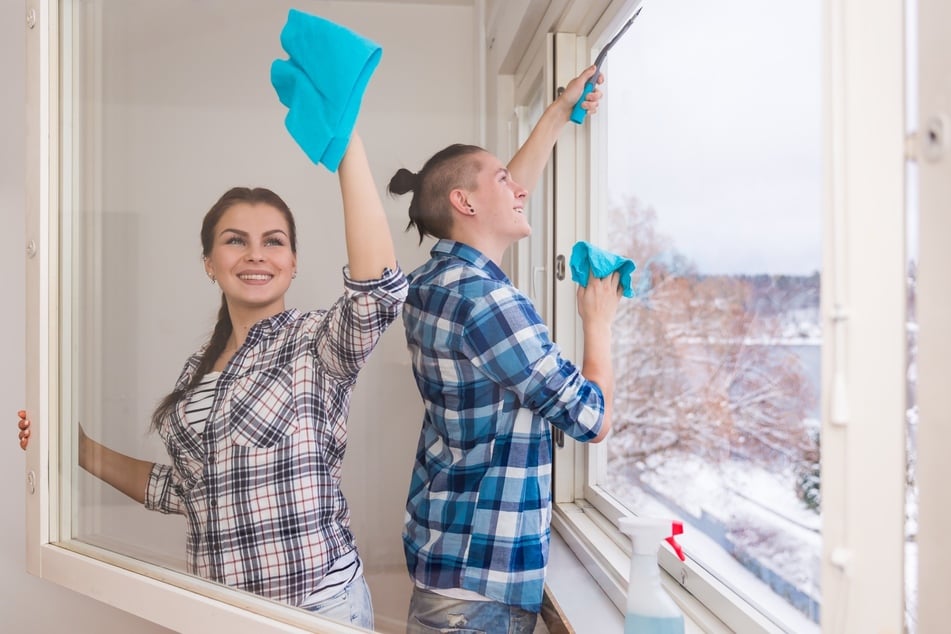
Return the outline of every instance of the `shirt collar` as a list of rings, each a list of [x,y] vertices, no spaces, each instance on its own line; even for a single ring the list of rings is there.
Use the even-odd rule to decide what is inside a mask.
[[[243,346],[239,351],[256,344],[261,340],[268,336],[278,332],[301,315],[300,310],[292,308],[255,323],[250,330]],[[189,359],[186,369],[179,378],[176,389],[184,386],[190,381],[193,374],[197,369],[202,357],[208,346],[207,342],[200,350]],[[233,367],[230,362],[222,373],[226,373]]]
[[[286,310],[271,317],[261,320],[254,325],[249,332],[249,337],[256,335],[264,336],[278,332],[288,324],[296,319],[300,316],[300,311],[294,307]]]
[[[488,273],[491,278],[511,284],[508,277],[493,261],[478,250],[467,244],[447,239],[439,239],[431,250],[431,256],[435,258],[446,257],[454,257],[462,260]]]

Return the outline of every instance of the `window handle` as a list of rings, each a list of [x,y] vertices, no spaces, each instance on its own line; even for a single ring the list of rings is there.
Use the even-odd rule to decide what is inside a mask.
[[[541,273],[543,277],[546,270],[545,266],[537,266],[533,268],[532,272],[531,289],[531,293],[532,299],[536,300],[539,298],[538,289],[539,288],[538,281],[538,277]]]

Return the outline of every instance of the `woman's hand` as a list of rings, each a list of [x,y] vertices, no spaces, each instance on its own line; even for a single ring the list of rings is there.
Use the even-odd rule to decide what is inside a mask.
[[[18,416],[19,442],[21,449],[26,450],[28,446],[31,435],[31,422],[27,417],[26,410],[18,410]],[[78,430],[78,436],[80,459],[81,466],[85,456],[90,449],[90,443],[81,423]]]
[[[31,421],[27,419],[26,410],[19,410],[18,413],[19,442],[21,449],[26,450],[29,443],[31,432],[30,428],[31,426]]]

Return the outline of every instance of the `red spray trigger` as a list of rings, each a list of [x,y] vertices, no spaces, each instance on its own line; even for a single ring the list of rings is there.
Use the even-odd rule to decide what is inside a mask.
[[[681,561],[685,561],[685,557],[681,545],[676,541],[675,536],[678,535],[683,534],[683,523],[680,521],[671,521],[671,528],[672,534],[668,537],[664,539],[672,548],[680,559]]]

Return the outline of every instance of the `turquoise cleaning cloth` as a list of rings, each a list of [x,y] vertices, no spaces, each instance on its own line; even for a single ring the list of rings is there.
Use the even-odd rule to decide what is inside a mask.
[[[349,143],[367,85],[381,58],[382,48],[373,42],[329,20],[292,9],[279,39],[289,59],[276,59],[271,66],[271,81],[281,102],[288,108],[285,124],[292,137],[315,164],[323,164],[332,172],[336,171]]]
[[[637,267],[631,259],[605,251],[585,241],[578,241],[573,247],[569,262],[572,280],[583,287],[587,286],[590,272],[597,278],[602,278],[608,276],[617,270],[620,274],[620,283],[623,289],[623,297],[633,298],[632,279],[632,274]]]

